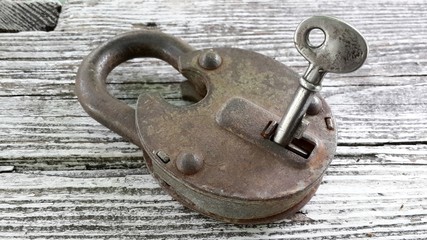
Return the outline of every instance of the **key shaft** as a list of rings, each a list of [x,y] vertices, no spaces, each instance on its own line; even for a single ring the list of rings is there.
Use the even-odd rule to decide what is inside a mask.
[[[300,79],[300,84],[295,93],[292,101],[288,106],[273,135],[272,140],[277,143],[284,146],[289,145],[295,136],[294,136],[313,98],[313,94],[321,89],[321,81],[327,72],[338,73],[346,73],[354,71],[360,67],[364,62],[367,56],[368,48],[364,39],[358,31],[349,25],[335,18],[323,16],[316,16],[305,20],[298,27],[295,33],[294,43],[297,49],[309,62],[309,66],[304,75]],[[324,41],[318,45],[312,45],[309,39],[310,32],[315,29],[321,30],[324,35]]]
[[[299,86],[295,94],[292,103],[288,106],[290,106],[287,110],[284,116],[280,121],[273,139],[276,143],[287,146],[292,140],[293,136],[301,121],[304,116],[305,111],[307,110],[308,106],[311,101],[313,95],[311,91]]]
[[[295,93],[292,101],[288,107],[280,122],[278,126],[275,134],[272,140],[277,143],[285,146],[289,144],[292,140],[294,135],[302,120],[312,100],[313,96],[315,92],[320,91],[321,87],[320,83],[326,72],[322,72],[316,65],[310,64],[309,67],[304,75],[300,80],[300,84]]]

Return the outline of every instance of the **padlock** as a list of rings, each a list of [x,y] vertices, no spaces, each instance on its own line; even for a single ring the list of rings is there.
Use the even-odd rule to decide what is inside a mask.
[[[79,68],[76,84],[76,92],[83,107],[93,118],[141,148],[148,168],[166,192],[187,207],[208,216],[222,221],[242,224],[267,223],[291,216],[305,205],[315,193],[335,153],[337,136],[335,120],[328,105],[318,92],[321,87],[321,81],[327,72],[343,73],[357,70],[366,59],[368,50],[365,40],[353,27],[332,17],[316,16],[303,21],[297,28],[294,41],[298,50],[309,62],[309,67],[302,77],[288,67],[279,62],[255,52],[233,48],[219,48],[196,50],[175,37],[156,31],[138,31],[122,34],[103,44],[87,56]],[[187,81],[182,84],[183,95],[194,100],[194,104],[179,107],[169,104],[157,94],[141,93],[135,109],[116,99],[107,92],[105,80],[114,67],[125,61],[137,57],[151,57],[164,60],[185,76]],[[308,36],[313,29],[322,30],[325,39],[318,45],[313,45]]]

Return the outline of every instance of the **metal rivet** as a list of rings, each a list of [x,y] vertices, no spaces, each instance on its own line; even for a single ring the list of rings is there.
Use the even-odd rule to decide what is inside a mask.
[[[203,160],[202,156],[198,154],[188,153],[181,153],[178,157],[176,162],[176,166],[179,171],[186,175],[191,175],[196,173],[202,169],[204,161]]]
[[[221,65],[222,61],[222,59],[220,55],[216,52],[214,50],[210,49],[210,50],[205,51],[200,55],[198,59],[199,65],[205,69],[210,70],[216,69],[217,68]]]
[[[159,150],[156,154],[160,159],[163,163],[168,163],[170,161],[170,157],[164,152],[165,151]]]
[[[319,97],[315,96],[314,96],[306,112],[309,115],[317,115],[322,109],[322,102]]]
[[[325,120],[326,126],[328,130],[334,130],[334,123],[331,117],[326,117]]]

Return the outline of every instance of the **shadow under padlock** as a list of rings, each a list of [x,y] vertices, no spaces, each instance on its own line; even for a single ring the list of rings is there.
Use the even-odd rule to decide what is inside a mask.
[[[308,19],[300,24],[295,33],[295,43],[298,51],[311,63],[303,78],[281,63],[255,52],[232,48],[222,48],[195,50],[178,39],[164,33],[149,31],[139,31],[123,34],[105,43],[91,53],[83,62],[77,76],[76,91],[83,108],[96,120],[141,147],[149,170],[165,190],[184,205],[201,213],[223,221],[235,223],[266,223],[290,216],[304,206],[315,193],[327,168],[331,162],[336,146],[336,129],[330,108],[319,94],[321,80],[327,72],[352,72],[362,65],[367,55],[367,46],[362,36],[352,27],[334,18],[317,16]],[[170,64],[188,79],[182,86],[184,96],[198,102],[192,105],[178,107],[168,103],[157,94],[143,94],[139,97],[136,110],[111,96],[105,88],[105,79],[114,67],[125,61],[137,57],[152,57],[162,59]],[[311,46],[307,35],[314,29],[320,29],[325,35],[324,42],[317,46]]]

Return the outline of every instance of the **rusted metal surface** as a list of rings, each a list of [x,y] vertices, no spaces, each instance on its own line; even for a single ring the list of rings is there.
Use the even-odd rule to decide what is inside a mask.
[[[118,65],[130,59],[140,57],[148,57],[157,58],[165,61],[175,68],[178,68],[178,58],[185,52],[193,51],[193,48],[178,39],[164,33],[152,31],[136,31],[121,35],[101,45],[87,56],[82,63],[77,74],[76,85],[76,93],[81,104],[86,111],[95,119],[99,122],[135,144],[141,147],[135,123],[135,110],[126,104],[118,100],[109,94],[106,89],[105,81],[109,73]]]
[[[85,59],[79,71],[77,82],[77,92],[80,101],[88,113],[97,120],[141,147],[148,167],[166,191],[186,206],[208,216],[224,221],[235,223],[260,223],[269,222],[291,215],[300,209],[314,194],[335,151],[336,141],[336,130],[328,128],[325,119],[333,120],[329,107],[320,95],[316,95],[321,103],[315,114],[305,116],[309,123],[301,138],[284,147],[260,135],[269,121],[279,121],[298,86],[299,75],[279,62],[254,52],[230,48],[220,48],[197,51],[168,35],[144,31],[123,34],[101,46]],[[110,96],[105,88],[105,78],[112,69],[120,63],[134,57],[156,57],[166,61],[176,68],[188,79],[183,88],[188,97],[198,101],[192,105],[179,107],[168,104],[159,95],[143,94],[139,97],[136,110]]]

